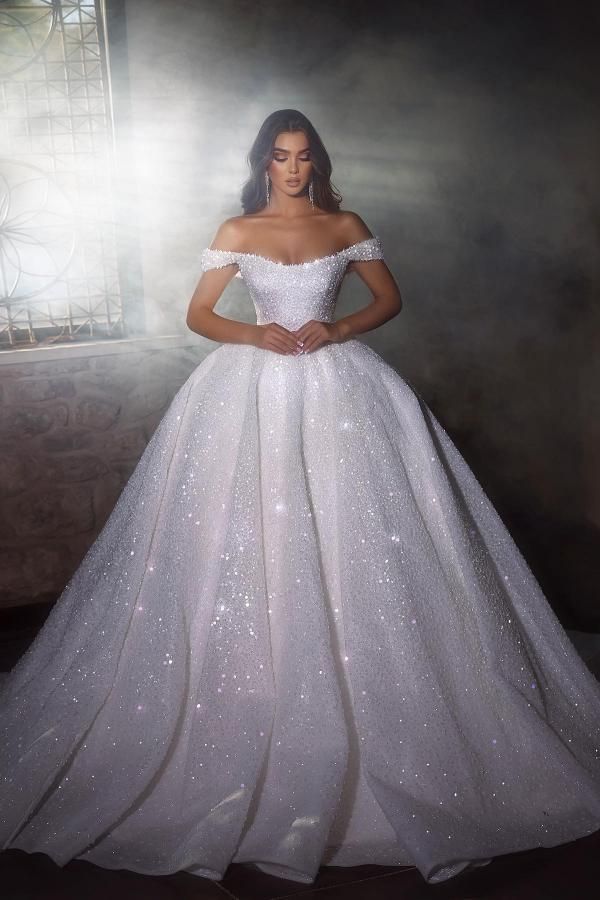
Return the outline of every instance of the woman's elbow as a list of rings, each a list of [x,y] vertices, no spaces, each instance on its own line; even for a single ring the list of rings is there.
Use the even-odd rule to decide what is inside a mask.
[[[188,310],[185,321],[186,327],[192,331],[196,331],[196,328],[194,326],[193,319],[193,315],[190,310]]]
[[[197,307],[192,304],[188,309],[185,322],[188,328],[195,333],[202,335],[202,323],[204,318],[202,309]]]
[[[403,302],[402,297],[399,291],[391,295],[386,298],[386,304],[390,313],[392,318],[399,314],[403,307]]]

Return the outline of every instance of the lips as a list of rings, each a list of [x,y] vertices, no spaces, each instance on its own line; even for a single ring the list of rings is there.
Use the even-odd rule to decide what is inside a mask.
[[[294,180],[286,180],[286,183],[291,186],[297,186],[300,182],[299,178]]]

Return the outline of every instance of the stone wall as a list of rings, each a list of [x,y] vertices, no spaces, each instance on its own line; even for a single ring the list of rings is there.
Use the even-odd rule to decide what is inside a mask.
[[[117,341],[0,352],[0,609],[56,599],[102,527],[176,391],[215,344],[193,335],[150,339]]]

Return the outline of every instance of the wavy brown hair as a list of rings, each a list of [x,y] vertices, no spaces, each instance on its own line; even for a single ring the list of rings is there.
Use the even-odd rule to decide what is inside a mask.
[[[247,156],[247,161],[250,167],[251,173],[241,192],[241,204],[245,215],[257,212],[266,206],[266,193],[265,172],[273,157],[273,149],[277,137],[280,133],[302,131],[307,135],[311,156],[314,204],[319,208],[326,211],[337,211],[343,198],[330,182],[332,167],[330,158],[321,139],[309,119],[300,111],[293,109],[274,110],[264,121]],[[304,192],[308,192],[308,184]]]

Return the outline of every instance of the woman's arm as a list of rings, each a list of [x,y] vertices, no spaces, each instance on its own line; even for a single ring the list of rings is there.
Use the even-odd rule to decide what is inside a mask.
[[[229,319],[213,312],[213,308],[229,282],[235,276],[235,269],[231,266],[227,266],[217,269],[213,269],[203,273],[191,298],[186,318],[186,323],[188,328],[198,334],[221,343],[231,343],[254,344],[256,326],[251,324]]]
[[[373,297],[369,305],[358,311],[338,319],[333,325],[340,341],[346,340],[358,334],[373,330],[399,314],[403,305],[400,291],[391,272],[383,260],[355,261],[348,264],[346,272],[355,272],[364,282],[370,290]],[[341,220],[341,231],[346,245],[350,246],[373,236],[364,221],[355,212],[345,211]]]
[[[369,305],[358,311],[338,319],[334,324],[340,336],[340,340],[346,340],[356,335],[375,329],[400,313],[403,305],[400,292],[390,271],[383,260],[372,260],[368,261],[353,261],[352,270],[356,272],[372,292],[373,297]]]
[[[223,267],[209,270],[203,273],[191,298],[186,317],[186,324],[192,331],[217,342],[246,344],[284,354],[292,353],[297,350],[297,341],[293,333],[274,322],[266,325],[251,324],[229,319],[215,313],[213,309],[228,283],[235,276],[236,264],[232,263]],[[228,250],[235,252],[240,240],[239,227],[235,219],[228,219],[220,226],[211,245],[211,249]]]
[[[196,333],[218,342],[254,344],[256,326],[251,324],[229,319],[214,313],[213,309],[227,285],[236,274],[236,264],[232,263],[221,268],[211,269],[203,273],[194,291],[187,311],[186,322],[188,328]],[[236,247],[237,231],[235,222],[227,219],[218,229],[210,249],[232,250]]]

